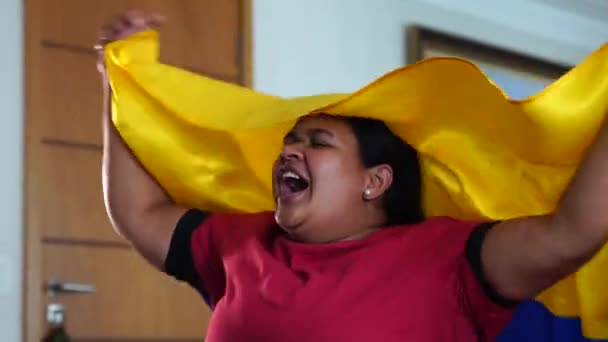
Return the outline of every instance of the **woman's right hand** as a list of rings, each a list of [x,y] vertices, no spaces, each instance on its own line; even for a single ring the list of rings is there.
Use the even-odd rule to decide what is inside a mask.
[[[157,15],[145,15],[136,10],[129,10],[117,16],[101,27],[97,41],[95,45],[95,49],[98,53],[97,67],[99,72],[105,76],[104,49],[106,45],[117,40],[123,39],[140,32],[150,29],[157,29],[165,20],[164,16]]]

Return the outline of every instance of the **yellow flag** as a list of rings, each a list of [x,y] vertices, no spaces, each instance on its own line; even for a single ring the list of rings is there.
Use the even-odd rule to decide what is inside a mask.
[[[106,61],[113,89],[113,120],[123,138],[143,164],[178,203],[215,212],[250,212],[273,209],[271,190],[271,167],[281,148],[283,136],[301,116],[313,113],[369,117],[386,121],[390,128],[419,151],[422,159],[424,207],[427,216],[444,215],[467,220],[496,220],[551,212],[601,126],[608,109],[608,46],[601,48],[570,72],[538,94],[522,101],[511,100],[474,65],[459,58],[434,58],[393,71],[355,93],[283,98],[263,94],[234,85],[213,80],[158,62],[158,33],[149,30],[125,40],[114,42],[106,49]],[[581,318],[585,335],[592,338],[608,338],[608,248],[604,248],[592,261],[581,270],[548,290],[538,298],[556,315]]]

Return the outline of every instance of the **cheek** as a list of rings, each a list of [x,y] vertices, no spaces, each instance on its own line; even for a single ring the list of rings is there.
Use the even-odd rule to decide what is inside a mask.
[[[275,181],[278,170],[278,168],[280,164],[278,158],[273,164],[272,168],[271,177],[271,182],[273,195],[276,195],[276,190],[277,192]]]
[[[323,185],[323,188],[329,190],[323,192],[338,195],[342,195],[346,192],[359,191],[362,185],[362,180],[361,171],[357,163],[354,163],[350,160],[334,155],[319,155],[314,161],[315,166],[313,171],[311,165],[311,171],[314,172],[314,182]]]

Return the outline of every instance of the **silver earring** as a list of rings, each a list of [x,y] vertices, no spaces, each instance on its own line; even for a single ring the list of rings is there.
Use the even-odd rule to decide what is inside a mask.
[[[366,189],[364,192],[364,197],[366,198],[370,197],[372,193],[370,189]]]

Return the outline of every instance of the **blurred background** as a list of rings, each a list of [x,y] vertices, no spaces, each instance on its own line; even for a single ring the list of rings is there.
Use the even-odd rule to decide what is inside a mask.
[[[100,127],[101,95],[93,50],[98,27],[116,13],[132,7],[165,15],[169,19],[161,32],[162,60],[205,75],[283,96],[353,91],[392,69],[435,55],[456,55],[472,60],[512,97],[522,98],[539,91],[608,40],[608,1],[599,0],[306,0],[1,0],[0,5],[0,96],[2,103],[0,134],[0,229],[0,341],[38,341],[63,324],[74,341],[198,341],[204,333],[209,313],[195,292],[150,269],[109,226],[103,207],[100,180],[101,136]]]

